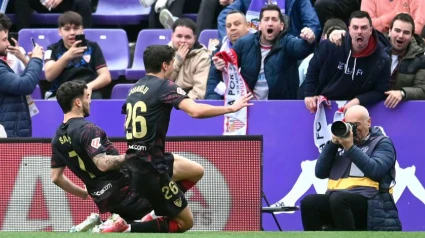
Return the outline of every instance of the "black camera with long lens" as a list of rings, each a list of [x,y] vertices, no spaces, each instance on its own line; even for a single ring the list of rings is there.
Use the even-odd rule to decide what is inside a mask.
[[[357,132],[357,125],[354,123],[348,123],[341,121],[335,121],[331,126],[331,131],[333,135],[344,138],[348,137],[350,133],[350,131],[353,131],[353,136],[356,136]]]

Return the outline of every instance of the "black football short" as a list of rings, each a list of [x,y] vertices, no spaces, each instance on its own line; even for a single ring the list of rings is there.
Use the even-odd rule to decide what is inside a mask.
[[[115,188],[111,196],[104,200],[97,203],[99,209],[102,213],[106,212],[118,214],[125,220],[128,222],[141,219],[153,209],[148,200],[142,197],[134,188],[130,187],[131,181],[131,171],[123,168],[121,171],[125,176],[125,180],[117,190],[116,184],[113,185]]]
[[[187,205],[187,201],[177,184],[171,180],[172,174],[172,170],[174,159],[172,153],[167,153],[164,155],[169,169],[168,173],[164,173],[160,174],[156,172],[143,173],[132,172],[132,185],[141,196],[147,199],[153,208],[157,216],[165,216],[172,218],[178,215]]]
[[[152,211],[152,207],[148,200],[144,198],[138,194],[134,191],[130,191],[132,192],[128,193],[126,199],[125,199],[119,204],[118,204],[111,209],[110,212],[111,213],[119,214],[122,218],[128,222],[131,222],[136,220],[140,220],[147,214]]]

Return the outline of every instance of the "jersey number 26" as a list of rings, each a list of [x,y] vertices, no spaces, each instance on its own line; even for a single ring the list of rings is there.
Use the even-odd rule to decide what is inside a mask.
[[[146,120],[143,116],[137,115],[140,113],[146,112],[147,110],[146,105],[143,101],[138,101],[138,102],[134,104],[134,107],[131,103],[127,103],[126,108],[126,125],[125,123],[126,131],[126,138],[127,140],[138,139],[143,138],[147,133],[147,129]],[[129,128],[129,127],[131,123],[131,128]]]

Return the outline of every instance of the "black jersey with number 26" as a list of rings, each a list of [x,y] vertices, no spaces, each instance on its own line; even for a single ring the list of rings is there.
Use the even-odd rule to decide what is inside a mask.
[[[129,166],[135,170],[142,172],[147,172],[152,169],[159,172],[166,172],[167,167],[164,161],[165,140],[169,125],[171,111],[173,107],[177,109],[180,102],[187,97],[186,93],[173,82],[153,76],[147,75],[134,84],[130,90],[125,104],[126,114],[126,120],[125,124],[128,147],[127,152],[127,161]]]

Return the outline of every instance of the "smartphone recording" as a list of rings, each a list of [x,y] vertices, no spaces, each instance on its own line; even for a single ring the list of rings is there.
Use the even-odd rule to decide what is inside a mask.
[[[18,40],[18,34],[19,33],[9,32],[8,36],[8,40],[11,46],[16,46],[15,42],[12,40],[12,38],[16,40],[17,42]]]
[[[75,41],[82,41],[76,46],[79,47],[85,47],[87,46],[87,42],[84,34],[80,34],[75,36]]]
[[[36,45],[36,44],[32,36],[31,39],[33,46],[34,48]]]

